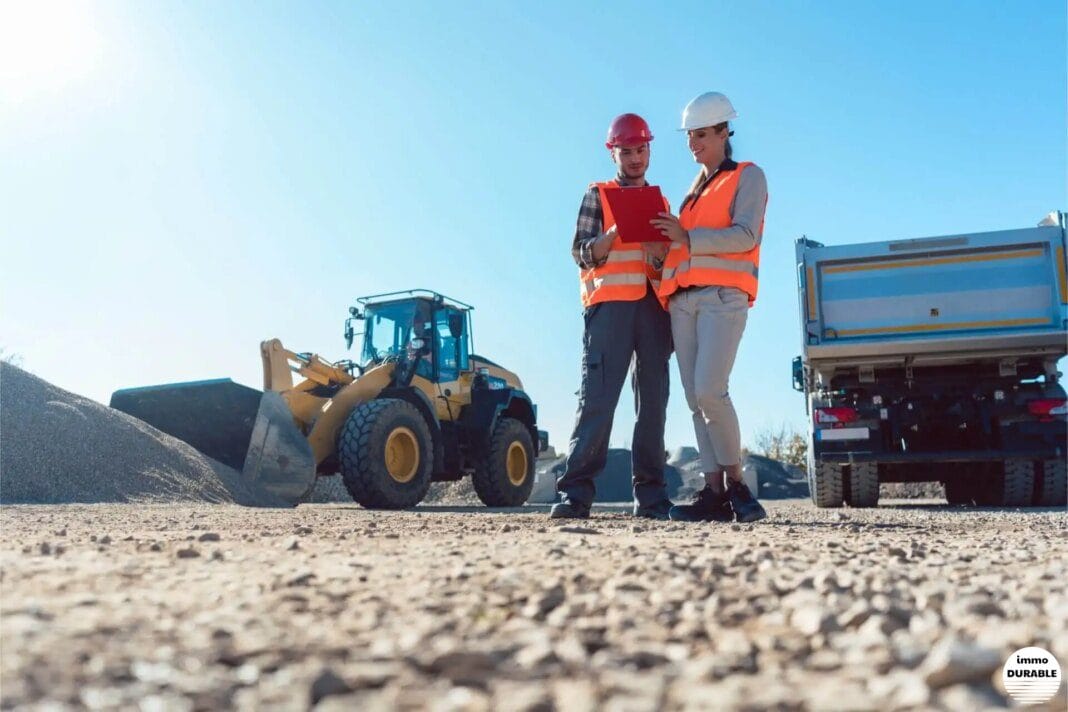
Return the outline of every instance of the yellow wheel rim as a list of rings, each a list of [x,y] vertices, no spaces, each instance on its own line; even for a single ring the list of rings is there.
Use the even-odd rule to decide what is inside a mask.
[[[417,438],[412,430],[406,427],[398,427],[391,432],[387,439],[385,450],[385,466],[391,478],[400,483],[406,483],[412,480],[418,470],[420,462],[420,455]]]
[[[506,470],[508,478],[512,485],[518,486],[523,484],[528,475],[526,450],[520,442],[516,441],[510,444],[507,452],[506,461]]]

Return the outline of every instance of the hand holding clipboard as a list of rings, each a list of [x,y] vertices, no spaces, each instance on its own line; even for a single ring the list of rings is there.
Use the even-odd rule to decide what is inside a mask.
[[[673,243],[677,243],[689,247],[689,236],[687,231],[681,227],[678,217],[669,212],[661,212],[657,218],[651,220],[652,226],[659,231],[666,242]]]
[[[659,188],[654,186],[642,187],[618,187],[605,189],[605,195],[615,223],[620,239],[624,243],[649,243],[668,242],[669,240],[652,222],[666,210],[665,203]]]

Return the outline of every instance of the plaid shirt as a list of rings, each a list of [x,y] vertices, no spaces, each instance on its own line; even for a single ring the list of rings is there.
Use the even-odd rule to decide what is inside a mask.
[[[600,261],[594,259],[592,252],[593,243],[603,234],[603,211],[600,198],[600,192],[595,185],[591,185],[585,194],[579,210],[576,229],[572,247],[572,256],[580,269],[590,269],[602,265],[607,259],[607,255]],[[620,186],[640,185],[647,185],[643,179],[640,183],[632,183],[621,175],[617,175],[615,179]]]

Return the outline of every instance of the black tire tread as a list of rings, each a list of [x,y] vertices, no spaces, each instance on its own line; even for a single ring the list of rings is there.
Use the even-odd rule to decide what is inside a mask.
[[[810,464],[809,471],[809,477],[810,495],[813,502],[818,508],[832,508],[841,507],[843,503],[843,476],[841,467],[832,463],[815,462]]]
[[[534,482],[534,452],[533,441],[527,428],[521,421],[508,417],[501,417],[496,424],[481,457],[477,459],[472,477],[473,487],[478,497],[486,506],[499,507],[514,507],[523,505],[530,496]],[[517,487],[511,484],[503,465],[510,445],[518,439],[521,442],[527,455],[528,465],[528,475],[521,486]]]
[[[870,462],[852,463],[849,467],[849,492],[848,503],[851,507],[866,508],[878,506],[880,492],[877,463]]]
[[[984,504],[1001,507],[1027,507],[1032,505],[1034,486],[1035,469],[1033,461],[1021,459],[1008,459],[1003,462],[1003,466],[988,483],[988,487],[983,500]]]
[[[1038,489],[1035,504],[1044,507],[1066,506],[1068,502],[1068,465],[1062,460],[1046,460],[1036,463],[1036,472]]]
[[[424,419],[414,406],[400,399],[382,398],[358,404],[348,416],[339,437],[338,452],[341,473],[346,487],[353,499],[364,507],[380,509],[402,509],[415,506],[424,498],[430,486],[432,465],[431,435]],[[383,422],[399,419],[405,421],[404,425],[411,427],[420,443],[420,469],[408,486],[398,486],[386,471],[382,453],[389,430],[388,424],[376,428]]]

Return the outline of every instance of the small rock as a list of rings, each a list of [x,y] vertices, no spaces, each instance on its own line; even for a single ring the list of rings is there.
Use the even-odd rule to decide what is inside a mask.
[[[591,534],[593,535],[600,534],[599,530],[587,527],[575,526],[562,526],[556,530],[564,533],[581,534]]]
[[[868,684],[868,690],[882,702],[879,706],[883,708],[904,709],[918,708],[927,706],[930,696],[930,691],[922,678],[914,673],[902,672],[892,672],[886,675],[878,675],[870,678]]]
[[[455,684],[481,687],[485,686],[496,668],[496,659],[486,652],[474,651],[453,650],[435,656],[423,665],[425,671],[450,679]]]
[[[938,695],[944,709],[957,710],[983,710],[1004,708],[1008,706],[1007,700],[988,684],[982,685],[974,685],[958,684],[945,689]]]
[[[988,679],[1002,665],[1002,657],[999,652],[979,646],[962,638],[951,636],[938,642],[925,659],[920,669],[925,681],[930,688],[937,689],[963,683]]]
[[[815,605],[809,605],[796,609],[790,617],[790,624],[802,634],[810,636],[819,633],[826,634],[837,630],[838,626],[834,614]]]
[[[196,539],[201,542],[213,542],[220,541],[221,539],[220,535],[215,532],[204,532]]]
[[[495,684],[495,696],[492,708],[501,712],[549,712],[554,709],[549,693],[542,684],[534,682],[519,683],[507,681],[503,681]],[[462,709],[475,709],[470,707]]]
[[[198,550],[191,546],[190,547],[176,550],[176,557],[180,559],[196,558],[200,556],[200,554]]]
[[[291,587],[308,585],[315,578],[315,574],[309,571],[301,571],[286,580],[286,586]]]
[[[312,705],[317,704],[321,700],[329,696],[346,694],[353,690],[329,668],[324,668],[315,679],[312,683],[310,690],[310,696]]]
[[[560,605],[565,600],[566,594],[564,588],[558,584],[534,596],[524,609],[524,615],[531,618],[541,618]]]
[[[520,650],[514,657],[516,664],[525,669],[539,669],[558,660],[551,646],[546,642],[540,642],[528,646]]]
[[[300,543],[298,538],[296,536],[288,538],[284,544],[284,549],[291,551],[300,549]]]

